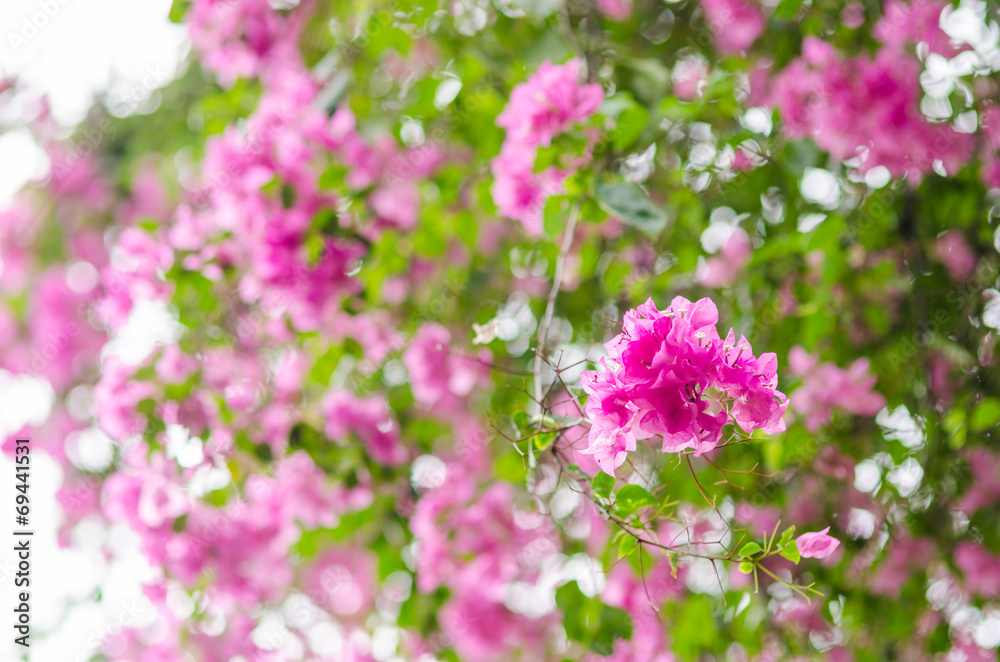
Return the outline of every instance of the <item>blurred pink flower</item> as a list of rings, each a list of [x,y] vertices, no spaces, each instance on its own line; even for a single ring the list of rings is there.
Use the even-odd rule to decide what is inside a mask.
[[[633,9],[632,0],[597,0],[597,9],[605,16],[616,21],[626,21],[631,17]]]
[[[897,49],[886,47],[879,50],[873,60],[863,56],[845,58],[830,44],[810,35],[803,40],[802,56],[777,74],[772,81],[768,102],[778,108],[784,121],[784,132],[794,138],[810,138],[836,158],[842,160],[859,158],[862,172],[882,165],[896,178],[908,174],[918,179],[940,162],[946,171],[954,174],[966,161],[972,149],[972,135],[955,131],[948,123],[930,123],[919,108],[923,93],[918,79],[923,66],[916,58]]]
[[[707,80],[709,71],[707,63],[702,57],[686,57],[679,60],[673,69],[672,90],[675,96],[685,101],[689,101],[701,96],[703,86]]]
[[[747,50],[756,40],[764,30],[765,20],[757,4],[750,0],[700,0],[710,27],[714,35],[716,48],[723,54],[734,54]]]
[[[884,13],[874,27],[873,35],[887,46],[901,50],[906,46],[922,42],[927,44],[931,52],[950,58],[954,56],[960,49],[952,45],[949,37],[939,25],[942,11],[951,4],[943,0],[890,0],[884,4]]]
[[[507,139],[532,147],[544,147],[550,145],[553,138],[569,129],[574,124],[584,121],[596,112],[604,98],[603,88],[598,84],[580,84],[581,61],[574,59],[560,65],[544,62],[527,81],[515,87],[503,112],[497,117],[496,125],[507,130]]]
[[[841,543],[836,539],[827,534],[831,527],[827,527],[821,531],[803,534],[797,538],[796,543],[798,550],[803,558],[812,558],[823,559],[829,557]]]
[[[752,247],[749,236],[742,229],[737,228],[719,252],[700,265],[696,273],[696,278],[698,282],[707,287],[718,288],[727,287],[733,284],[748,262],[752,253]]]
[[[803,377],[803,384],[789,395],[792,409],[805,417],[804,426],[813,433],[831,420],[833,408],[839,408],[856,415],[875,416],[886,404],[885,397],[873,390],[877,378],[869,373],[870,362],[866,357],[858,359],[846,370],[828,362],[820,363],[818,356],[809,354],[801,346],[794,346],[789,353],[789,366],[791,374]]]
[[[953,229],[945,232],[939,237],[933,247],[934,256],[944,265],[951,279],[957,283],[964,283],[975,271],[978,260],[976,253],[972,250],[961,231]]]

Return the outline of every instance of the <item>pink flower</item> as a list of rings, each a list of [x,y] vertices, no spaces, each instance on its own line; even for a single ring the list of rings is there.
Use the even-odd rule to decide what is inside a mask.
[[[435,322],[422,325],[401,358],[409,374],[412,392],[417,402],[442,414],[461,411],[465,400],[477,388],[489,387],[489,372],[486,364],[491,358],[488,351],[482,351],[478,360],[461,356],[452,346],[450,331]]]
[[[353,434],[363,443],[371,457],[377,461],[387,465],[396,465],[405,461],[408,453],[399,440],[399,426],[392,414],[386,400],[380,396],[373,396],[361,398],[344,389],[337,389],[328,393],[323,402],[323,409],[326,422],[326,434],[333,439],[341,439]]]
[[[491,600],[477,593],[477,587],[471,586],[462,592],[450,598],[441,608],[439,617],[441,625],[459,658],[471,662],[488,662],[517,659],[519,652],[544,650],[553,628],[560,626],[558,612],[552,612],[537,619],[513,612],[501,602]]]
[[[680,59],[674,68],[673,73],[672,90],[675,96],[685,101],[690,101],[700,96],[709,73],[706,61],[702,57],[692,56]]]
[[[203,64],[217,73],[223,86],[230,87],[237,78],[255,76],[263,72],[278,57],[297,57],[296,40],[300,31],[295,27],[302,22],[285,17],[266,0],[198,0],[192,4],[188,18],[192,44],[201,55]]]
[[[885,47],[878,52],[874,60],[861,56],[843,59],[830,44],[809,35],[803,42],[803,57],[794,61],[774,78],[769,101],[781,111],[786,135],[798,138],[810,138],[836,158],[843,160],[858,158],[862,172],[883,165],[895,177],[910,174],[917,178],[931,171],[938,160],[947,172],[956,172],[966,161],[972,149],[972,135],[957,132],[948,123],[930,123],[919,108],[922,95],[919,78],[922,66],[915,58],[894,48]]]
[[[869,373],[870,361],[866,358],[857,359],[846,371],[829,362],[820,363],[818,357],[807,353],[801,346],[794,346],[789,353],[790,373],[803,377],[803,384],[790,394],[792,409],[805,417],[804,426],[813,433],[831,420],[833,409],[838,408],[859,416],[874,416],[886,405],[886,399],[874,389],[877,378]]]
[[[372,209],[381,221],[395,226],[402,230],[412,230],[417,224],[420,199],[415,183],[409,182],[403,184],[378,189],[370,196],[368,201]]]
[[[28,299],[27,323],[30,342],[30,358],[28,365],[32,374],[46,378],[57,392],[67,389],[80,377],[83,368],[95,362],[105,339],[105,334],[96,330],[88,318],[88,306],[94,299],[94,291],[83,294],[75,292],[68,284],[65,270],[53,267],[41,275]]]
[[[677,452],[690,448],[698,455],[713,449],[721,442],[723,426],[734,423],[747,432],[760,429],[769,434],[785,429],[782,419],[788,400],[777,389],[776,358],[773,352],[756,357],[744,336],[737,340],[732,329],[724,340],[717,333],[718,309],[709,298],[693,303],[678,296],[665,311],[658,311],[652,299],[625,314],[622,333],[604,345],[610,357],[600,360],[598,370],[583,372],[580,382],[589,396],[585,411],[592,423],[587,450],[606,473],[611,474],[636,447],[636,440],[661,436],[663,452]],[[712,398],[703,397],[710,388],[719,392]]]
[[[534,168],[538,148],[550,145],[553,138],[593,115],[604,100],[603,88],[598,84],[579,84],[580,60],[572,60],[562,65],[554,65],[550,62],[543,63],[535,75],[514,88],[507,106],[497,119],[497,125],[506,129],[506,138],[499,154],[490,165],[495,179],[492,189],[493,198],[500,214],[521,222],[531,236],[541,236],[544,206],[549,196],[562,193],[562,183],[568,174],[557,168],[549,168],[537,173]]]
[[[884,6],[884,14],[876,24],[873,33],[875,37],[889,47],[901,50],[908,44],[927,43],[931,52],[939,54],[948,58],[953,57],[959,49],[952,45],[949,37],[940,26],[941,12],[950,4],[942,0],[913,0],[906,2],[899,0],[890,0]]]
[[[984,447],[967,450],[966,458],[969,464],[973,479],[968,489],[958,502],[958,506],[961,511],[970,516],[981,508],[997,503],[1000,499],[1000,455],[991,452]]]
[[[497,118],[496,123],[507,130],[507,139],[535,147],[549,145],[555,136],[565,132],[574,124],[584,121],[596,112],[604,98],[603,88],[597,83],[581,85],[579,81],[581,61],[573,59],[559,66],[545,61],[533,76],[513,89],[507,106]]]
[[[550,196],[562,193],[566,173],[554,168],[548,168],[540,172],[533,171],[536,152],[534,148],[515,142],[507,142],[503,147],[499,156],[495,158],[491,164],[494,182],[491,192],[499,214],[521,222],[529,236],[537,237],[542,235],[544,209],[546,202]]]
[[[336,615],[339,620],[351,622],[363,620],[369,613],[374,605],[375,581],[377,574],[377,560],[369,550],[361,548],[356,549],[348,547],[327,549],[306,572],[303,584],[313,602]]]
[[[742,270],[749,261],[752,253],[752,246],[748,235],[741,229],[737,229],[722,248],[717,255],[713,256],[700,265],[696,273],[696,278],[703,286],[717,288],[728,287],[734,283]]]
[[[841,22],[847,27],[851,29],[856,29],[863,25],[865,18],[865,8],[863,4],[859,2],[851,2],[843,7],[841,11],[840,18]]]
[[[540,515],[517,507],[512,484],[496,480],[482,491],[459,463],[448,464],[443,484],[421,495],[410,523],[410,528],[421,551],[416,561],[417,588],[423,592],[432,592],[442,585],[459,592],[473,587],[484,600],[502,602],[506,584],[515,580],[531,582],[536,580],[545,560],[558,551],[550,522]]]
[[[874,574],[869,580],[868,586],[873,593],[897,598],[902,586],[913,577],[914,573],[927,566],[932,560],[935,550],[934,541],[926,538],[913,538],[906,532],[889,541],[885,557],[876,569]]]
[[[1000,557],[994,556],[985,548],[971,541],[966,540],[957,544],[954,553],[955,563],[965,576],[968,587],[972,592],[985,597],[995,597],[1000,596]]]
[[[154,398],[158,390],[153,384],[135,378],[135,367],[126,364],[116,357],[110,357],[104,360],[101,379],[94,387],[95,408],[97,421],[102,430],[115,441],[124,442],[129,436],[140,433],[146,428],[146,417],[138,411],[138,404],[144,400]]]
[[[758,6],[750,0],[700,0],[707,20],[715,38],[716,47],[722,54],[734,54],[748,49],[762,33],[765,26],[765,20]]]
[[[827,527],[819,532],[807,533],[803,534],[797,538],[796,543],[798,550],[803,558],[812,558],[823,559],[829,557],[836,549],[839,545],[840,541],[828,535],[826,535],[831,527]]]
[[[950,278],[957,283],[963,283],[974,273],[978,260],[976,253],[971,249],[962,232],[958,230],[948,230],[939,237],[933,247],[934,256],[944,265]]]
[[[633,11],[632,0],[597,0],[597,9],[605,16],[616,21],[627,21],[631,16]]]

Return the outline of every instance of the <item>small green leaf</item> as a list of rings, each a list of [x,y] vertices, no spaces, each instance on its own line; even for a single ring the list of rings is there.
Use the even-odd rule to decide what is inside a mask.
[[[618,123],[612,134],[614,148],[619,151],[624,151],[633,145],[640,136],[647,123],[649,115],[645,108],[639,105],[635,105],[623,111],[618,119]]]
[[[1000,419],[1000,400],[994,397],[987,397],[980,402],[973,411],[970,422],[971,429],[975,432],[981,432],[994,426]]]
[[[537,433],[533,438],[533,443],[535,448],[539,451],[544,451],[549,448],[557,436],[556,432]]]
[[[739,564],[738,569],[741,572],[745,574],[752,574],[754,567],[753,563],[748,561],[744,561]]]
[[[801,556],[796,544],[793,542],[784,546],[781,550],[781,555],[785,558],[797,564],[801,561]]]
[[[787,543],[791,541],[794,535],[796,528],[793,524],[783,532],[778,544],[780,547],[784,547]]]
[[[803,0],[781,0],[778,5],[775,11],[775,16],[784,19],[790,19],[794,17],[803,3]]]
[[[521,410],[513,415],[513,423],[520,437],[526,437],[530,435],[529,424],[529,419],[526,413]]]
[[[614,639],[630,639],[632,635],[632,621],[628,614],[623,610],[602,603],[598,623],[598,628],[590,645],[591,649],[600,654],[606,656],[614,652]]]
[[[738,552],[739,556],[746,558],[749,558],[763,551],[763,547],[756,542],[751,541],[745,544]]]
[[[169,20],[174,23],[181,23],[191,4],[190,0],[173,0],[168,16]]]
[[[629,484],[621,488],[616,496],[616,506],[618,510],[627,513],[632,513],[644,507],[655,505],[657,500],[644,488],[638,485]]]
[[[966,412],[964,409],[956,408],[946,414],[942,419],[942,427],[949,435],[949,445],[953,448],[957,449],[963,447],[967,438]]]
[[[562,232],[566,225],[567,216],[566,201],[565,196],[552,196],[546,201],[543,216],[543,228],[547,237],[558,237]]]
[[[617,218],[624,224],[637,228],[651,237],[657,237],[666,226],[667,216],[663,209],[656,205],[637,184],[622,181],[610,183],[596,182],[595,194],[599,204],[609,214]]]
[[[591,485],[593,492],[597,495],[606,499],[610,497],[613,488],[615,484],[615,477],[603,472],[601,472],[594,477]]]

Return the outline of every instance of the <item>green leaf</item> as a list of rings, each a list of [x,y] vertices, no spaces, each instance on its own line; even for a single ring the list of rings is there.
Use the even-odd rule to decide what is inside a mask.
[[[172,526],[172,530],[178,533],[183,532],[186,528],[188,517],[186,513],[173,520]]]
[[[616,506],[618,510],[627,513],[633,513],[641,508],[656,505],[656,498],[644,488],[638,485],[629,484],[621,488],[616,495]]]
[[[782,534],[780,538],[778,544],[780,548],[784,546],[791,541],[794,535],[796,528],[793,524],[787,528]]]
[[[663,209],[654,203],[638,185],[624,181],[607,183],[598,181],[595,187],[595,194],[599,203],[607,213],[617,218],[623,223],[640,230],[651,237],[657,237],[666,226],[667,216]]]
[[[631,619],[625,611],[602,603],[598,623],[598,629],[590,645],[591,649],[602,655],[609,655],[614,651],[614,639],[630,639],[632,635],[632,624]]]
[[[660,57],[656,57],[650,58],[621,58],[619,64],[624,68],[628,68],[632,84],[631,88],[639,99],[648,103],[655,103],[667,93],[670,81],[670,73]]]
[[[963,447],[967,437],[966,412],[964,409],[956,408],[947,413],[942,419],[942,427],[949,435],[949,445],[953,448],[957,449]]]
[[[748,561],[744,561],[739,564],[738,569],[741,572],[745,574],[752,574],[754,567],[753,563]]]
[[[803,0],[781,0],[776,9],[774,15],[779,18],[790,19],[794,17],[803,3]]]
[[[544,451],[549,448],[557,436],[556,432],[547,432],[536,434],[533,438],[533,444],[538,451]]]
[[[567,216],[566,196],[552,196],[547,200],[544,208],[543,221],[543,227],[545,234],[549,237],[557,237],[562,233],[566,226]]]
[[[756,542],[751,541],[742,546],[738,553],[740,557],[749,558],[757,554],[763,552],[763,547]]]
[[[649,114],[643,106],[635,105],[623,111],[612,134],[614,148],[619,151],[624,151],[633,145],[642,133],[649,119]]]
[[[677,615],[672,624],[671,633],[674,640],[673,649],[684,660],[707,659],[712,657],[706,654],[723,647],[728,644],[719,635],[718,628],[709,599],[702,595],[695,595],[685,600],[679,607]]]
[[[169,20],[174,23],[181,23],[189,8],[191,3],[190,0],[173,0],[168,16]]]
[[[801,561],[801,556],[799,551],[795,542],[788,543],[781,550],[781,555],[785,558],[797,564]]]
[[[526,413],[522,411],[518,411],[513,415],[512,420],[514,425],[517,430],[519,437],[528,437],[531,433],[529,426],[529,419]]]
[[[523,483],[527,475],[524,458],[515,453],[509,453],[498,458],[494,464],[494,469],[499,479],[507,481],[511,483]]]
[[[520,0],[516,4],[528,14],[536,19],[543,19],[555,12],[563,5],[555,0]]]
[[[591,485],[593,492],[597,495],[606,499],[610,498],[611,493],[615,483],[615,477],[612,476],[602,471],[593,478]]]
[[[585,641],[588,637],[588,624],[591,601],[580,590],[575,581],[566,584],[556,590],[556,602],[563,614],[563,625],[567,638],[578,641]]]
[[[604,604],[597,598],[584,596],[577,584],[574,580],[556,590],[556,602],[563,614],[563,626],[568,638],[588,646],[595,651],[605,656],[613,650],[615,638],[630,639],[632,632],[632,623],[627,613],[620,609]]]
[[[980,402],[973,411],[970,421],[970,427],[975,432],[981,432],[994,426],[1000,419],[1000,400],[994,397],[986,397]]]

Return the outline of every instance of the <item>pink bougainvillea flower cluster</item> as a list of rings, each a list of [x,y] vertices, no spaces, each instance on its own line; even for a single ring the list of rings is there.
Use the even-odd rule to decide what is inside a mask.
[[[875,416],[886,404],[886,400],[881,394],[873,390],[876,382],[876,377],[870,373],[870,361],[866,358],[859,358],[846,370],[828,362],[820,362],[818,357],[809,354],[801,346],[794,346],[788,354],[791,374],[803,377],[803,385],[790,394],[792,409],[805,418],[804,424],[809,431],[816,431],[831,420],[833,409],[838,408],[853,414],[863,416]]]
[[[542,219],[545,202],[549,197],[562,192],[562,182],[569,173],[552,166],[536,173],[534,168],[538,148],[550,146],[554,138],[591,117],[602,103],[605,95],[600,84],[580,84],[581,63],[578,59],[562,64],[543,63],[535,74],[512,91],[509,103],[496,121],[507,133],[500,155],[494,159],[491,165],[494,177],[493,197],[500,214],[521,222],[528,233],[537,237],[542,231]]]
[[[403,354],[403,362],[408,372],[414,397],[417,402],[440,413],[457,413],[463,410],[465,398],[476,388],[486,388],[489,384],[489,372],[487,365],[491,357],[488,350],[481,350],[477,360],[456,355],[451,348],[451,333],[443,326],[429,322],[420,328]]]
[[[960,49],[955,46],[940,25],[942,11],[951,4],[940,0],[913,0],[906,2],[899,0],[891,0],[884,5],[884,14],[874,27],[873,35],[886,46],[900,50],[909,45],[926,43],[930,52],[947,57],[953,57]]]
[[[772,82],[768,102],[779,108],[787,135],[798,138],[810,138],[836,158],[843,160],[857,159],[860,170],[867,171],[882,165],[895,177],[910,175],[918,178],[939,164],[949,173],[956,173],[971,153],[972,140],[969,134],[958,132],[948,124],[930,122],[921,111],[920,62],[909,54],[890,47],[880,49],[872,60],[864,56],[844,57],[830,44],[810,35],[803,40],[802,55],[779,73]]]
[[[540,515],[517,506],[514,491],[509,483],[495,482],[483,491],[479,490],[474,479],[460,463],[447,466],[444,484],[427,492],[418,502],[410,524],[419,553],[416,570],[417,589],[428,593],[445,586],[452,594],[440,613],[445,626],[454,636],[454,647],[466,660],[500,660],[522,646],[543,647],[548,632],[557,622],[552,612],[546,610],[534,617],[511,610],[504,600],[512,584],[537,581],[539,574],[558,557],[558,547],[551,524]]]
[[[718,309],[709,298],[693,302],[677,296],[665,310],[659,311],[651,299],[625,315],[622,333],[604,345],[610,357],[600,359],[600,369],[583,373],[582,384],[589,395],[585,410],[592,422],[589,450],[602,470],[610,474],[626,460],[627,453],[636,449],[637,440],[661,436],[663,452],[679,452],[690,448],[698,455],[716,448],[722,440],[724,426],[735,423],[748,433],[758,429],[770,434],[784,429],[783,415],[788,399],[777,390],[776,357],[772,352],[756,357],[745,337],[737,339],[732,329],[724,340],[717,333]]]
[[[959,69],[991,51],[960,46],[940,26],[971,34],[973,8],[938,0],[831,3],[705,0],[662,6],[607,0],[542,20],[507,3],[454,0],[429,11],[420,2],[325,3],[308,0],[195,0],[173,3],[172,18],[188,23],[192,60],[136,113],[93,111],[72,133],[13,79],[0,80],[3,129],[27,130],[50,164],[0,212],[0,354],[1,426],[12,421],[1,451],[16,458],[17,438],[30,437],[32,471],[60,474],[58,541],[108,565],[142,567],[142,584],[95,586],[95,603],[140,595],[141,619],[101,629],[84,654],[110,660],[337,660],[671,662],[713,655],[749,662],[808,657],[840,662],[876,657],[941,662],[996,660],[1000,562],[996,535],[1000,480],[997,437],[994,191],[1000,184],[1000,112],[993,73]],[[803,156],[837,175],[841,193],[836,212],[805,233],[794,184]],[[890,432],[858,435],[854,425],[823,428],[835,415],[873,416],[887,404],[881,392],[907,403],[927,442],[893,446]],[[715,287],[715,300],[676,298],[662,311],[651,299],[628,313],[596,369],[577,374],[602,321],[659,290],[697,291]],[[778,389],[777,360],[719,324],[717,305],[759,325],[758,347],[821,346],[831,362],[792,347],[788,373],[801,383],[787,397]],[[722,594],[755,588],[743,562],[756,566],[762,590],[747,596],[755,627],[732,627]],[[724,206],[741,219],[703,260],[696,239]],[[553,195],[579,211],[579,223],[559,241],[542,214]],[[935,76],[947,67],[954,121],[930,120]],[[804,580],[828,595],[811,603],[780,583]],[[928,313],[941,343],[909,342]],[[643,443],[669,454],[634,457]],[[734,443],[785,429],[766,443]],[[813,140],[826,155],[787,138]]]
[[[263,72],[271,60],[281,57],[293,57],[298,55],[293,42],[299,30],[303,16],[301,12],[289,18],[276,11],[268,0],[199,0],[192,3],[189,19],[189,29],[193,45],[202,55],[205,66],[215,71],[224,85],[232,85],[237,78],[256,76]]]
[[[758,5],[752,0],[701,0],[707,21],[715,39],[715,45],[719,52],[725,54],[735,54],[746,50],[754,43],[764,30],[765,20]]]

